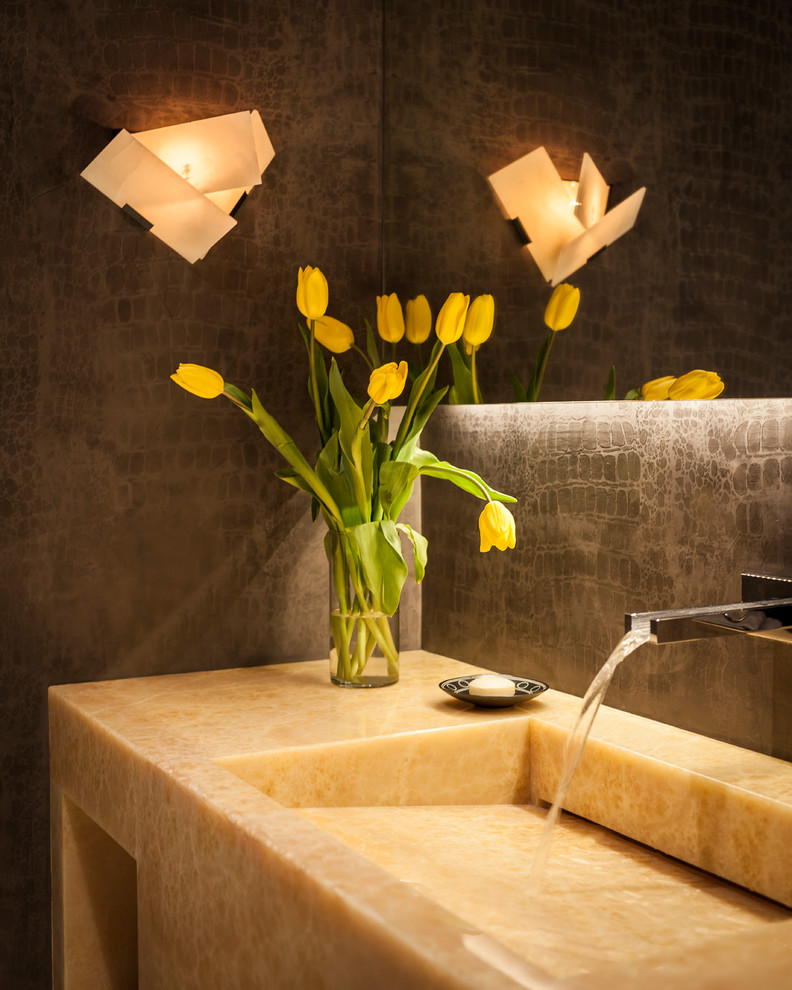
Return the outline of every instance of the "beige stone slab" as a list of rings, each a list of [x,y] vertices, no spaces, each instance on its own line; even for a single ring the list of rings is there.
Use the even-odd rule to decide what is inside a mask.
[[[519,804],[550,794],[565,736],[580,702],[552,690],[511,710],[472,709],[438,690],[441,679],[481,669],[417,650],[404,656],[400,684],[376,691],[343,690],[330,686],[326,662],[314,662],[56,687],[50,694],[53,793],[68,801],[136,861],[139,979],[150,990],[180,987],[368,988],[373,966],[380,990],[435,987],[441,990],[545,989],[575,981],[592,990],[656,982],[667,958],[680,985],[695,986],[695,974],[708,966],[723,975],[719,988],[738,990],[765,976],[770,987],[783,960],[792,965],[787,923],[771,920],[781,908],[768,902],[758,913],[716,891],[735,889],[719,880],[666,885],[658,854],[646,851],[650,893],[636,897],[628,914],[638,919],[637,903],[686,895],[702,908],[701,928],[678,933],[671,923],[643,933],[627,952],[599,955],[585,925],[573,943],[579,957],[569,971],[536,954],[536,940],[508,932],[508,909],[482,927],[483,915],[443,880],[444,872],[403,883],[397,870],[340,840],[316,814],[384,814],[365,805],[392,801],[404,815],[428,815],[418,832],[441,829],[463,846],[470,827],[430,817],[466,803],[458,813],[492,821],[496,839],[504,829],[529,846],[528,814]],[[727,863],[749,864],[763,884],[775,871],[788,883],[792,766],[619,712],[602,710],[571,801],[665,840],[681,834],[685,854],[722,849]],[[54,877],[54,931],[62,954],[79,926],[91,926],[91,907],[74,916],[62,875]],[[577,850],[582,903],[606,893],[590,887],[598,860]],[[53,822],[53,866],[62,872],[68,860],[62,823]],[[613,901],[596,922],[618,925],[620,916]],[[674,802],[690,811],[671,829]],[[631,856],[605,845],[607,856],[631,862]],[[290,805],[318,804],[322,811],[302,813]],[[614,896],[628,893],[629,875]]]

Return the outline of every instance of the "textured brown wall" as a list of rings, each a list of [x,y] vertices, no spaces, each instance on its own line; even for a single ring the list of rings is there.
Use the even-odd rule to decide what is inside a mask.
[[[705,366],[721,373],[731,397],[788,396],[788,317],[792,296],[788,247],[792,202],[785,192],[792,174],[792,8],[782,0],[712,0],[460,0],[438,4],[401,0],[388,5],[386,271],[390,288],[410,296],[424,290],[436,309],[451,290],[493,293],[499,310],[495,334],[479,355],[485,398],[492,403],[512,400],[511,372],[525,383],[544,332],[542,313],[550,289],[502,215],[486,179],[489,175],[543,144],[564,178],[577,178],[583,152],[589,152],[612,188],[613,203],[645,185],[648,189],[635,228],[568,279],[582,290],[581,312],[569,335],[556,341],[542,396],[547,399],[602,399],[611,365],[616,364],[618,395],[654,377]]]
[[[789,13],[778,3],[494,3],[386,3],[387,77],[383,77],[381,4],[375,0],[162,0],[30,0],[0,5],[2,162],[2,481],[2,858],[0,985],[40,988],[49,982],[45,686],[50,683],[254,663],[323,653],[326,575],[319,540],[299,496],[271,477],[278,464],[248,422],[221,403],[200,402],[167,382],[179,360],[210,364],[241,385],[252,384],[309,448],[312,442],[293,295],[297,265],[319,264],[331,279],[331,311],[358,326],[383,278],[406,297],[424,289],[437,307],[449,290],[494,291],[500,308],[498,331],[484,364],[490,399],[507,397],[508,373],[528,367],[537,343],[546,286],[517,248],[488,191],[485,175],[542,142],[570,169],[588,149],[621,193],[647,183],[650,192],[635,231],[581,272],[584,306],[574,332],[556,346],[546,396],[589,397],[616,359],[622,383],[666,370],[661,362],[719,367],[735,395],[786,394],[784,318],[790,303],[785,247],[791,202],[779,180],[789,179]],[[103,199],[78,174],[120,126],[136,130],[250,107],[260,109],[278,154],[239,215],[239,226],[195,266],[189,266]],[[383,241],[381,183],[386,162],[387,222]],[[382,88],[388,99],[383,160]]]
[[[326,650],[324,623],[327,581],[320,531],[306,519],[304,497],[272,476],[281,463],[248,421],[225,401],[205,402],[180,390],[167,379],[180,360],[211,365],[240,386],[254,385],[264,401],[312,450],[315,441],[305,409],[305,363],[294,297],[298,265],[320,265],[330,281],[333,312],[357,325],[380,286],[381,25],[377,3],[360,0],[250,2],[221,0],[152,3],[141,0],[35,0],[1,7],[4,52],[2,306],[4,378],[0,423],[6,475],[2,490],[4,611],[2,627],[2,900],[0,932],[0,986],[45,988],[49,981],[48,934],[46,684],[319,656]],[[120,126],[135,130],[252,107],[260,110],[277,155],[239,214],[239,226],[192,267],[126,217],[78,175]]]
[[[470,535],[482,506],[428,478],[423,489],[423,529],[431,547],[423,593],[423,647],[519,675],[536,677],[561,690],[581,695],[622,635],[625,613],[740,601],[742,571],[792,575],[792,408],[788,400],[718,400],[698,403],[548,403],[439,409],[424,434],[425,445],[440,457],[484,471],[491,485],[516,497],[517,548],[480,554]],[[643,647],[619,667],[605,703],[791,760],[792,647],[731,637],[703,643]]]

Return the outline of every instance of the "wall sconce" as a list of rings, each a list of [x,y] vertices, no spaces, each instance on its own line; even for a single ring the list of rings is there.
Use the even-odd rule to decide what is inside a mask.
[[[135,133],[122,130],[81,173],[83,177],[192,264],[202,258],[219,239],[237,224],[231,214],[255,185],[260,184],[262,175],[275,153],[258,111],[253,109]]]
[[[588,259],[632,228],[637,217],[646,189],[640,189],[606,213],[609,188],[588,154],[584,153],[578,182],[562,180],[543,146],[489,176],[489,181],[506,215],[521,232],[529,251],[546,279],[556,285],[583,265]]]

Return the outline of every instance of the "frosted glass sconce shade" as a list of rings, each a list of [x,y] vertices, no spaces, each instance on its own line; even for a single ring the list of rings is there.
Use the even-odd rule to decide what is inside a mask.
[[[527,248],[544,276],[553,285],[558,284],[583,265],[589,258],[633,227],[646,190],[642,188],[606,213],[609,188],[589,155],[584,153],[578,182],[563,181],[543,146],[489,176],[489,181],[507,217],[520,223],[529,241]]]
[[[257,110],[234,113],[135,133],[122,130],[80,174],[120,207],[132,212],[160,239],[191,263],[202,258],[219,239],[237,224],[230,214],[242,198],[258,183],[275,152]]]

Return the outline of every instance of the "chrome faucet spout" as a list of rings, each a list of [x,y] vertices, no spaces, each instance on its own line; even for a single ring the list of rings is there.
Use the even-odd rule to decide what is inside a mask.
[[[697,640],[738,634],[755,636],[792,644],[792,596],[792,586],[792,579],[758,574],[743,574],[743,602],[719,605],[625,614],[625,630],[647,630],[650,637],[649,641],[659,645]],[[756,600],[749,600],[752,593]]]

